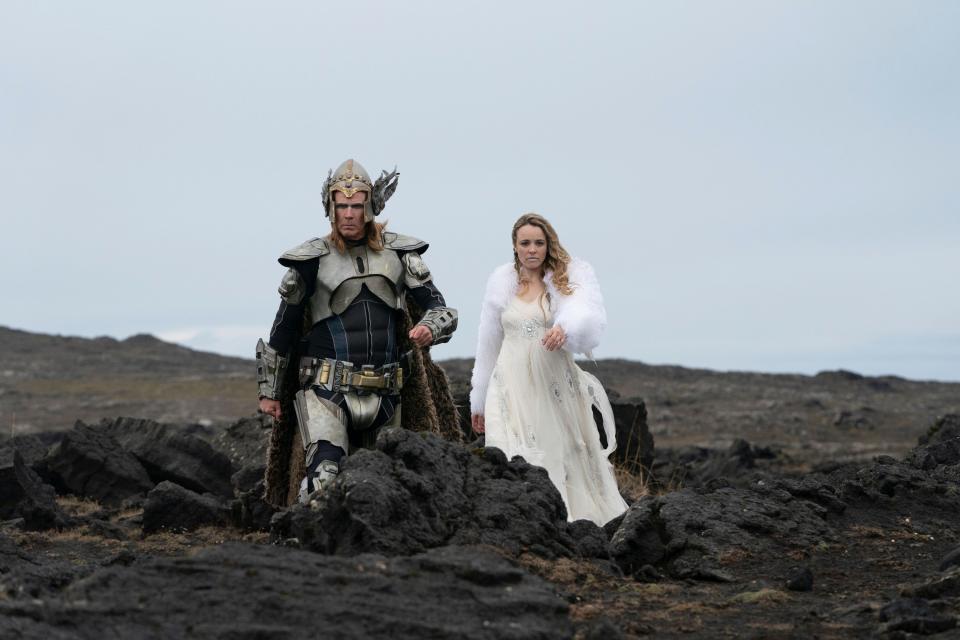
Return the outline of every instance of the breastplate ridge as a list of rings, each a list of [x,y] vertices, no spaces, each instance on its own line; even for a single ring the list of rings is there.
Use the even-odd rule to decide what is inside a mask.
[[[360,293],[364,284],[378,298],[393,309],[403,307],[402,284],[404,270],[399,255],[393,250],[374,251],[364,246],[349,247],[346,253],[332,251],[319,259],[315,290],[310,299],[310,315],[314,324],[334,314],[341,314]]]

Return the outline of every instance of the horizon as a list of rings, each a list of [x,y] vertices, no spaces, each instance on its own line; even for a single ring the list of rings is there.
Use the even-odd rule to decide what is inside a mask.
[[[815,377],[820,374],[837,373],[850,373],[867,378],[895,378],[924,383],[955,383],[960,384],[960,380],[921,378],[913,378],[896,374],[869,374],[845,368],[825,369],[812,372],[788,371],[771,371],[744,369],[722,369],[665,362],[651,362],[635,358],[608,355],[604,357],[589,359],[578,355],[577,360],[582,363],[616,360],[658,368],[680,368],[692,371],[705,371],[720,374],[742,374],[798,376]],[[149,337],[170,345],[183,347],[195,352],[240,359],[248,361],[253,365],[255,361],[253,357],[248,355],[225,353],[198,348],[183,343],[170,341],[151,333],[139,332],[122,337],[100,334],[88,336],[57,333],[41,333],[22,328],[0,325],[0,329],[5,329],[52,337],[93,340],[107,338],[119,343],[138,337]],[[448,357],[433,358],[439,364],[449,360],[473,360],[472,356],[452,356]]]

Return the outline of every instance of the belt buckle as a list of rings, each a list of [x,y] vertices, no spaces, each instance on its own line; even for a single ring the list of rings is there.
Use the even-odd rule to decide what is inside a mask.
[[[351,379],[351,385],[366,389],[373,388],[378,389],[384,387],[384,376],[376,373],[373,365],[362,365],[360,372],[355,372]]]

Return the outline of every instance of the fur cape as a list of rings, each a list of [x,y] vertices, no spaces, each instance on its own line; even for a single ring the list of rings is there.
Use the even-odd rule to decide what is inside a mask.
[[[562,327],[566,335],[566,342],[563,348],[573,353],[582,353],[592,358],[592,350],[598,345],[607,321],[603,300],[598,281],[590,264],[578,258],[572,258],[568,268],[568,279],[573,291],[570,295],[562,295],[553,284],[553,271],[547,271],[544,279],[554,326]],[[472,414],[483,415],[488,385],[503,339],[501,315],[508,302],[518,293],[519,283],[513,263],[507,263],[496,268],[488,279],[481,311],[478,342],[471,381],[470,404]]]

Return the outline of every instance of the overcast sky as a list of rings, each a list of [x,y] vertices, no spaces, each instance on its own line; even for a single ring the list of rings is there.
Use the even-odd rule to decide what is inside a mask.
[[[87,336],[150,333],[197,348],[251,357],[257,337],[267,335],[278,301],[279,253],[329,229],[320,206],[320,186],[328,170],[352,155],[373,174],[398,166],[401,183],[383,215],[391,229],[428,240],[427,262],[448,302],[460,310],[460,329],[434,357],[473,356],[483,285],[491,268],[510,259],[511,224],[522,212],[537,211],[552,220],[569,252],[593,262],[603,286],[611,325],[596,355],[708,368],[808,373],[837,368],[926,379],[960,380],[960,2],[945,1],[533,2],[20,2],[0,1],[0,211],[2,227],[0,324],[33,331]]]

